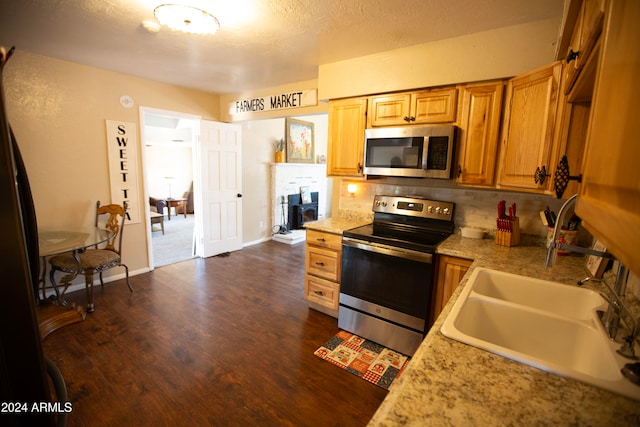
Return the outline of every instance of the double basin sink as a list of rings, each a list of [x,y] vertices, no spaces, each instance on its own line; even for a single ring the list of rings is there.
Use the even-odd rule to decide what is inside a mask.
[[[597,311],[606,310],[608,305],[598,292],[548,281],[477,267],[473,272],[440,330],[447,337],[549,372],[576,379],[635,399],[640,399],[640,387],[627,380],[620,371],[625,364],[633,362],[615,353],[621,344],[611,341],[599,320]]]

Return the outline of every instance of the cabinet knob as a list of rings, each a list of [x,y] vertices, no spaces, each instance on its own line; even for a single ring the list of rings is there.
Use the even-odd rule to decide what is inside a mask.
[[[534,174],[534,180],[536,184],[538,184],[543,185],[547,177],[548,177],[552,176],[546,172],[546,166],[542,165],[544,166],[536,168],[536,170]]]
[[[316,262],[315,264],[318,266],[325,266],[324,262]]]
[[[319,242],[322,242],[323,243],[327,241],[323,238],[317,238],[318,243]]]
[[[324,294],[324,292],[320,291],[314,291],[315,294],[319,296],[323,296]]]
[[[572,61],[578,58],[579,54],[579,51],[573,51],[571,48],[566,58],[566,63],[568,64]]]
[[[575,176],[570,175],[570,170],[568,160],[565,154],[561,159],[557,167],[554,175],[553,186],[556,193],[556,197],[559,199],[561,198],[568,185],[569,181],[574,180],[581,184],[582,180],[582,174]]]
[[[406,122],[409,122],[411,120],[410,117],[406,116],[402,119]]]
[[[408,119],[411,121],[415,121],[416,120],[414,116],[412,116]]]
[[[462,169],[460,164],[458,165],[457,176],[460,177],[461,177],[462,173]]]
[[[357,167],[358,173],[362,173],[363,171],[363,165],[360,163],[358,163]]]

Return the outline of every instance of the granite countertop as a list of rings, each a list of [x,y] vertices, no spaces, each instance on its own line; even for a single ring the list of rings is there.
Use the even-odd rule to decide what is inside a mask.
[[[440,327],[475,267],[484,267],[573,285],[578,280],[587,276],[584,257],[578,256],[559,257],[554,268],[545,268],[546,248],[538,246],[523,246],[507,247],[499,246],[489,239],[478,240],[463,238],[456,233],[439,246],[437,253],[475,260],[413,357],[406,370],[392,387],[389,393],[370,421],[369,426],[446,426],[489,425],[493,426],[530,425],[630,426],[640,424],[640,402],[613,393],[572,379],[566,378],[531,367],[445,337],[440,332]]]
[[[319,220],[303,224],[306,229],[319,231],[342,235],[342,231],[371,223],[371,219],[366,217],[345,217],[339,216]]]

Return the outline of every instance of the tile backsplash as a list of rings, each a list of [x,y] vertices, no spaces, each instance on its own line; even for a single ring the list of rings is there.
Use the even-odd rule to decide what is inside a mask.
[[[471,226],[481,228],[493,236],[496,228],[497,205],[500,200],[506,200],[508,206],[515,202],[517,206],[517,215],[520,219],[521,233],[533,236],[546,237],[549,228],[542,224],[539,213],[548,206],[553,211],[558,213],[565,200],[558,200],[553,196],[500,191],[493,189],[476,189],[455,187],[447,181],[431,180],[420,186],[404,185],[401,180],[396,182],[384,180],[356,180],[342,179],[339,183],[339,213],[348,216],[371,216],[373,197],[378,194],[421,196],[436,200],[448,201],[456,203],[454,219],[457,234],[461,226]],[[632,273],[628,282],[628,289],[635,297],[640,299],[640,279]],[[582,246],[591,246],[593,237],[587,230],[581,227],[578,234],[578,244]],[[356,192],[351,195],[346,188],[349,183],[356,185]],[[569,212],[567,219],[571,216]]]
[[[457,233],[462,226],[471,226],[481,228],[493,234],[496,227],[497,205],[500,200],[506,200],[508,206],[515,202],[517,206],[517,215],[520,219],[520,227],[523,234],[539,236],[546,236],[548,231],[541,221],[539,212],[548,206],[557,213],[564,202],[551,196],[481,189],[459,188],[443,182],[442,186],[431,187],[400,185],[380,180],[351,180],[343,179],[340,185],[339,211],[371,214],[373,197],[377,194],[408,195],[412,196],[417,195],[436,200],[449,201],[456,203],[454,219]],[[346,190],[349,183],[356,184],[357,188],[356,192],[352,195]],[[583,238],[589,239],[589,245],[591,237],[588,235]]]

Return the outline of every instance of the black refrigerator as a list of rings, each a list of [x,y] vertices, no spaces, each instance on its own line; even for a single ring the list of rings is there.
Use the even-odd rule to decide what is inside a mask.
[[[10,128],[6,114],[3,81],[3,70],[13,51],[1,48],[0,81],[0,136],[1,140],[0,167],[0,302],[2,306],[0,310],[0,403],[2,407],[0,414],[0,426],[53,426],[57,422],[54,414],[38,410],[38,404],[52,401],[52,393],[42,348],[37,318],[37,293],[39,264],[37,226],[34,206],[25,168],[14,136]]]

